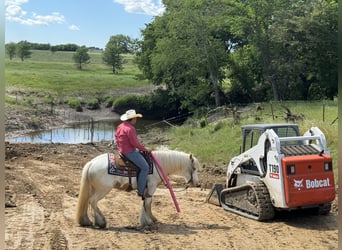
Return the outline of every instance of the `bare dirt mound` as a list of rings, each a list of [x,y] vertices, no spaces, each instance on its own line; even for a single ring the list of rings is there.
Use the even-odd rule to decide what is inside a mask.
[[[79,227],[74,221],[81,171],[87,161],[104,152],[108,152],[110,148],[104,144],[71,145],[59,144],[34,144],[6,143],[5,177],[6,197],[5,219],[6,223],[5,234],[5,249],[222,249],[338,249],[338,232],[337,211],[332,211],[328,216],[318,216],[307,214],[285,214],[268,223],[257,222],[225,211],[220,207],[204,202],[210,189],[192,188],[184,190],[183,182],[178,178],[170,177],[181,211],[177,214],[168,191],[164,186],[160,186],[153,199],[152,209],[159,220],[157,224],[143,230],[137,230],[139,213],[143,202],[133,192],[111,191],[99,204],[107,220],[107,229],[85,228]],[[208,186],[222,179],[222,174],[217,174],[208,166],[200,170],[200,179]]]

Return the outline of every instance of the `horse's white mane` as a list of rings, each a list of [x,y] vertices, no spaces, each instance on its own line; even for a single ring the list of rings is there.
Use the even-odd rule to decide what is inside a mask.
[[[185,165],[190,167],[190,156],[191,154],[176,150],[169,149],[167,146],[159,146],[154,152],[158,158],[160,160],[162,165],[165,165],[165,167],[169,167],[173,168],[180,169]],[[192,157],[195,161],[195,164],[199,164],[196,158],[192,156]]]
[[[155,149],[158,151],[163,151],[170,150],[167,146],[163,145],[159,146]]]
[[[157,147],[156,150],[157,151],[164,151],[175,152],[179,152],[181,154],[190,154],[185,152],[184,152],[176,148],[177,149],[171,149],[167,146],[165,145],[161,145]]]

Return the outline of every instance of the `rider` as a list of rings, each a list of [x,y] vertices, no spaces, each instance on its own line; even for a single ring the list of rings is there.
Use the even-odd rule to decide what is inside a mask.
[[[126,157],[136,165],[140,170],[137,181],[138,183],[138,195],[144,199],[144,194],[147,183],[147,178],[149,166],[144,157],[140,153],[139,151],[146,151],[150,153],[152,151],[143,145],[138,139],[135,127],[136,122],[138,117],[142,117],[142,114],[137,114],[134,109],[129,109],[125,114],[121,115],[120,120],[123,121],[117,128],[115,134],[115,138],[118,151]]]

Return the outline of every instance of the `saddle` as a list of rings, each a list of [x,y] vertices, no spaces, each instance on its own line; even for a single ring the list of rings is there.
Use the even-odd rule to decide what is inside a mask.
[[[132,183],[131,178],[134,177],[138,177],[140,170],[135,164],[126,157],[118,152],[114,152],[116,153],[108,153],[108,174],[121,176],[129,178],[129,182],[128,186],[124,189],[129,192],[133,189],[132,187]],[[151,155],[146,152],[140,151],[140,152],[143,156],[147,162],[149,166],[149,174],[153,174],[153,167],[154,165],[153,160]]]
[[[140,171],[140,168],[138,167],[131,161],[126,157],[118,152],[114,152],[116,153],[108,153],[108,173],[114,175],[118,175],[126,177],[137,177]],[[146,152],[140,151],[140,152],[145,159],[149,166],[149,174],[153,174],[153,168],[154,164],[151,155]]]
[[[139,172],[140,170],[137,166],[126,157],[122,154],[118,152],[114,154],[115,164],[116,162],[117,167],[126,168],[131,168],[131,169],[136,171]]]

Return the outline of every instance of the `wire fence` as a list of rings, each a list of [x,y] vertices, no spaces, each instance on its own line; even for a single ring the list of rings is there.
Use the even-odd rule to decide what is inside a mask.
[[[295,122],[313,119],[319,120],[323,122],[327,122],[332,125],[338,121],[338,104],[337,100],[324,100],[322,101],[288,101],[276,102],[274,101],[262,103],[256,103],[245,105],[235,105],[221,106],[208,111],[205,117],[206,123],[214,122],[222,119],[229,118],[233,119],[234,123],[238,123],[243,119],[253,118],[257,121],[261,121],[263,119],[268,117],[275,121],[283,120],[286,122]]]

